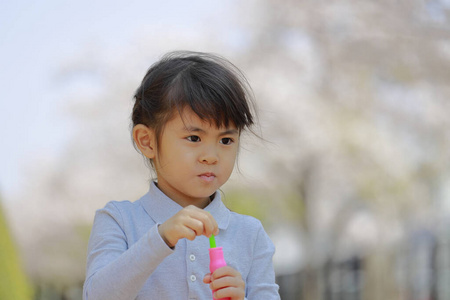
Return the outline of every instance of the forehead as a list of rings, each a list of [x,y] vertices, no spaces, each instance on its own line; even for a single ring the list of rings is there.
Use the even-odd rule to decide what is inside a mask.
[[[230,122],[227,127],[223,126],[217,127],[216,120],[212,119],[207,119],[207,120],[200,118],[190,107],[186,107],[179,111],[175,111],[172,120],[172,124],[181,129],[187,129],[194,128],[216,130],[224,130],[237,129],[233,122]]]

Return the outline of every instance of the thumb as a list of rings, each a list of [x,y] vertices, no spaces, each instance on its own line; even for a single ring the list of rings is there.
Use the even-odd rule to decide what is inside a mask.
[[[207,273],[203,279],[203,282],[206,284],[210,284],[212,282],[211,279],[211,273],[208,273],[208,275]]]

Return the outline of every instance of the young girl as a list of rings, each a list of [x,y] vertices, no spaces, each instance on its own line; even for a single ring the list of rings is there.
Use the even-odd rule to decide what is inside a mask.
[[[110,202],[96,213],[88,248],[87,273],[83,294],[83,299],[152,299],[156,300],[175,299],[212,299],[212,290],[215,298],[267,300],[279,298],[272,262],[274,247],[259,221],[253,218],[232,212],[225,207],[218,189],[227,181],[233,170],[237,154],[241,131],[254,124],[245,80],[241,74],[232,64],[221,58],[209,54],[186,52],[176,52],[166,55],[149,69],[135,95],[135,103],[132,115],[133,127],[132,134],[136,148],[150,161],[158,180],[151,183],[149,192],[137,201]],[[217,269],[213,274],[209,274],[209,238],[212,234],[216,235],[217,244],[222,247],[227,266]]]

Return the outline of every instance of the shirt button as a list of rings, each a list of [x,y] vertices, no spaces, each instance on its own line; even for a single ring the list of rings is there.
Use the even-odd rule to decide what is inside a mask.
[[[196,258],[195,255],[191,254],[190,257],[189,257],[191,261],[195,261]]]
[[[194,282],[196,281],[196,276],[195,275],[191,275],[190,278],[191,281]]]

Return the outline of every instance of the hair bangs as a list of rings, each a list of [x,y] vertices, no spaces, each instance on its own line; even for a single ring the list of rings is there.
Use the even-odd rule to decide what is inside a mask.
[[[218,127],[228,127],[232,124],[239,130],[252,125],[253,121],[249,106],[247,104],[246,94],[245,90],[235,78],[236,74],[228,74],[221,68],[211,68],[207,69],[194,63],[184,70],[175,78],[167,96],[171,106],[176,108],[180,114],[185,107],[188,107],[203,120]]]

